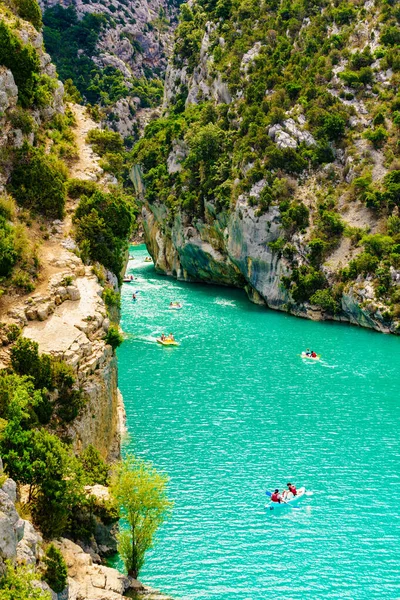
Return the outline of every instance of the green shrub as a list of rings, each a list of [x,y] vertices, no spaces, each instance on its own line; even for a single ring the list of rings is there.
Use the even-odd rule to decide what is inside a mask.
[[[18,88],[18,100],[22,107],[31,107],[34,101],[39,71],[40,73],[40,62],[39,57],[35,49],[29,44],[23,44],[3,19],[0,23],[0,64],[10,69],[13,74],[15,82]]]
[[[344,118],[339,115],[335,114],[325,116],[322,128],[322,132],[326,135],[328,139],[333,140],[337,140],[344,136],[346,122]]]
[[[0,579],[0,596],[1,600],[51,600],[51,594],[42,590],[37,587],[36,583],[39,576],[30,566],[13,564],[11,561],[6,561],[6,571]]]
[[[321,290],[317,290],[310,298],[310,303],[317,306],[320,306],[322,309],[330,314],[336,314],[340,310],[340,306],[336,299],[334,298],[330,289],[325,289]]]
[[[389,254],[393,248],[394,242],[393,238],[389,236],[381,234],[370,234],[372,235],[367,235],[362,238],[361,242],[364,247],[366,252],[372,255],[376,256],[380,258]]]
[[[43,575],[43,579],[51,588],[57,594],[62,592],[65,588],[67,584],[67,579],[68,573],[66,564],[62,554],[52,543],[46,550],[44,559],[43,561],[45,565],[45,571]]]
[[[0,216],[0,277],[7,277],[11,272],[19,257],[15,243],[15,237],[14,228],[7,222],[3,216]]]
[[[80,388],[76,387],[76,378],[72,367],[63,361],[54,359],[51,362],[51,387],[57,389],[56,412],[61,420],[67,423],[72,421],[76,418],[86,402],[85,398]]]
[[[299,268],[294,268],[290,277],[282,277],[282,282],[286,289],[288,289],[293,299],[297,303],[302,303],[309,300],[312,295],[318,290],[326,286],[326,280],[322,272],[310,266],[303,265]]]
[[[36,0],[14,0],[16,4],[17,8],[18,15],[23,19],[30,21],[38,31],[42,26],[42,14],[39,6]]]
[[[363,275],[374,274],[376,270],[379,263],[379,259],[375,256],[372,255],[367,252],[363,252],[357,256],[357,257],[350,261],[349,266],[343,270],[343,274],[344,278],[356,279],[358,275],[362,274]]]
[[[26,135],[34,131],[36,127],[36,122],[29,113],[29,112],[19,107],[18,107],[9,114],[9,118],[12,125],[15,129],[20,129],[24,135]]]
[[[108,479],[109,469],[107,465],[96,448],[91,445],[89,445],[83,452],[80,457],[81,464],[85,473],[85,485],[92,485],[99,484],[102,485],[108,485]]]
[[[65,183],[67,177],[64,165],[52,156],[45,154],[43,150],[29,146],[26,142],[23,147],[16,152],[16,156],[13,166],[9,188],[18,203],[26,208],[30,208],[50,218],[63,218],[64,208],[66,196]]]
[[[326,249],[327,247],[327,243],[319,238],[314,238],[316,239],[311,240],[308,245],[309,249],[309,253],[308,258],[310,262],[314,267],[318,267],[321,263]]]
[[[280,237],[276,241],[270,242],[268,244],[269,248],[275,253],[276,252],[281,252],[286,243],[286,241],[285,239]]]
[[[384,127],[380,126],[374,129],[369,129],[364,132],[363,137],[371,142],[375,148],[379,148],[385,143],[388,136],[387,130]]]
[[[280,204],[282,223],[283,227],[292,233],[296,231],[305,229],[309,223],[309,210],[303,202],[290,202],[286,201]]]
[[[103,291],[103,299],[105,303],[108,308],[113,307],[121,308],[120,307],[120,295],[117,291],[116,293],[112,288],[105,288]]]
[[[17,269],[14,273],[11,281],[12,285],[22,290],[27,293],[31,292],[35,289],[35,285],[32,280],[31,276],[26,272],[21,269]]]
[[[52,385],[52,378],[50,357],[44,354],[39,355],[38,347],[38,343],[26,338],[20,337],[12,348],[10,353],[12,366],[15,372],[21,375],[26,375],[32,377],[36,389],[44,388],[51,389]]]
[[[107,153],[112,153],[119,152],[123,151],[123,140],[122,136],[118,133],[106,130],[93,129],[88,132],[87,141],[92,145],[94,150],[101,156],[105,155]]]
[[[392,215],[388,217],[387,226],[388,233],[390,236],[399,235],[400,233],[400,217],[397,215]]]
[[[120,332],[118,327],[116,326],[111,325],[105,337],[105,340],[107,344],[111,345],[114,351],[122,344],[124,338]]]
[[[86,196],[90,197],[98,190],[98,186],[94,181],[77,179],[69,179],[67,185],[67,193],[70,198],[75,199],[81,198],[82,196]]]
[[[397,25],[386,25],[383,29],[380,39],[381,43],[390,46],[394,46],[400,44],[400,27]]]

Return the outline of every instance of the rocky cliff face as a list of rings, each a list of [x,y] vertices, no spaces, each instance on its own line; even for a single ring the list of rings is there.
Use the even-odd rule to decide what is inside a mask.
[[[177,32],[174,53],[167,71],[164,101],[166,121],[136,149],[137,162],[143,166],[145,190],[142,210],[147,245],[159,270],[179,278],[245,287],[251,300],[307,318],[341,320],[387,332],[399,333],[397,302],[400,263],[390,254],[376,254],[368,243],[389,235],[393,249],[398,240],[390,223],[397,219],[398,188],[385,208],[359,189],[363,182],[372,194],[387,194],[389,181],[399,181],[397,110],[399,65],[389,61],[400,39],[400,28],[388,16],[382,17],[380,4],[372,1],[348,7],[353,16],[343,19],[329,1],[320,14],[292,9],[287,27],[283,4],[268,11],[266,6],[233,9],[230,4],[204,12],[195,2],[184,11]],[[318,83],[321,96],[314,90],[307,98],[308,80],[297,69],[299,85],[291,73],[304,51],[309,58],[304,60],[315,73],[312,84]],[[295,226],[292,217],[299,206],[308,216],[302,226]],[[159,153],[157,169],[149,150],[156,141],[165,145]],[[278,57],[277,47],[291,49],[290,55],[279,54],[283,70],[272,75]],[[342,131],[323,130],[331,112]],[[326,45],[316,64],[318,50],[311,40],[312,35]],[[386,36],[387,27],[393,27],[397,41]],[[363,260],[371,256],[373,266],[360,267]],[[307,159],[302,165],[291,162],[299,157]],[[386,284],[380,288],[382,273],[385,269]],[[346,48],[335,46],[338,36]],[[308,284],[319,276],[320,284]],[[380,134],[381,142],[371,141]],[[316,257],[318,243],[322,250]]]

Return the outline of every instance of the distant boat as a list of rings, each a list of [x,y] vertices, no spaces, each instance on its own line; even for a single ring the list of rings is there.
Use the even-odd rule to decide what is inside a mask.
[[[148,256],[144,258],[144,262],[149,263],[153,262],[152,258]]]
[[[126,276],[123,278],[123,282],[128,283],[130,283],[134,281],[134,277],[132,275],[130,276]]]
[[[156,340],[158,344],[160,344],[164,346],[179,346],[179,344],[176,340],[172,340],[167,338],[163,340],[161,338],[157,338]]]
[[[319,361],[321,357],[321,355],[317,354],[314,356],[306,354],[306,352],[302,352],[300,356],[305,359],[313,360],[315,361]]]
[[[172,310],[181,310],[182,308],[182,304],[179,302],[171,302],[169,305],[169,309]]]

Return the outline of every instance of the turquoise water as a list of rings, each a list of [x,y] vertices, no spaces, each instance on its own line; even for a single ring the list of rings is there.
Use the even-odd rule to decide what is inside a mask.
[[[400,505],[397,498],[400,490],[400,408],[399,395],[400,339],[345,325],[306,321],[254,306],[241,291],[195,284],[183,284],[156,274],[152,265],[144,263],[145,247],[133,247],[128,271],[139,279],[122,287],[122,326],[128,338],[119,350],[119,381],[125,401],[130,438],[124,448],[146,458],[170,475],[170,494],[175,502],[173,517],[159,532],[159,543],[149,553],[140,579],[178,599],[261,600],[273,594],[288,599],[400,599]],[[300,510],[285,509],[278,516],[265,510],[265,490],[283,486],[290,481],[314,491],[313,497],[304,500]],[[181,344],[178,348],[163,348],[154,342],[160,332],[172,331]],[[320,363],[305,362],[297,354],[308,345],[323,355]],[[167,310],[170,300],[183,301],[182,311]],[[134,289],[140,290],[136,304],[131,300]]]

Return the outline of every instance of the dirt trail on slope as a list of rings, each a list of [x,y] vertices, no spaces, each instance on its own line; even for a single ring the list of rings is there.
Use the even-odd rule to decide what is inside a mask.
[[[64,219],[47,223],[48,231],[48,240],[41,229],[38,223],[34,223],[29,232],[29,237],[32,243],[38,247],[38,254],[40,262],[40,270],[34,292],[20,296],[14,292],[10,294],[4,294],[0,299],[0,319],[4,322],[14,322],[16,314],[25,308],[30,297],[44,296],[48,294],[50,280],[59,273],[65,271],[65,263],[70,255],[70,250],[74,249],[75,244],[71,236],[72,217],[78,201],[67,199]],[[76,119],[76,124],[73,129],[78,151],[78,158],[69,169],[70,177],[79,179],[96,181],[101,177],[103,172],[99,165],[100,158],[87,143],[86,139],[88,131],[99,126],[87,115],[85,107],[71,103],[70,107]]]
[[[75,178],[83,180],[91,180],[95,181],[104,173],[99,165],[100,158],[86,142],[86,138],[89,131],[93,129],[98,129],[99,125],[87,114],[86,108],[80,105],[74,104],[70,106],[76,120],[76,125],[74,130],[75,136],[75,140],[77,145],[79,158],[70,169],[70,174],[71,178]]]

